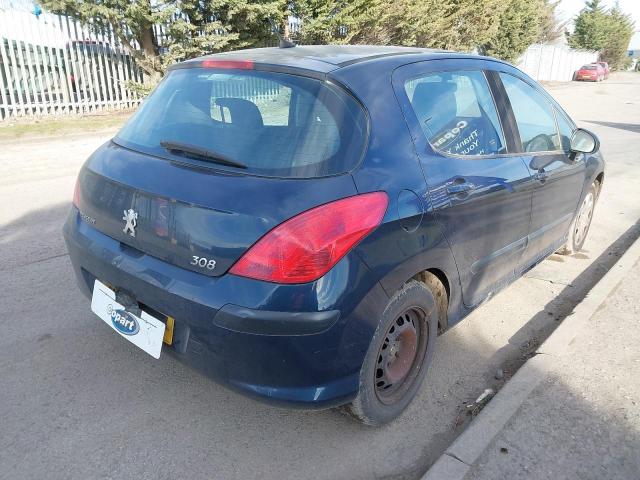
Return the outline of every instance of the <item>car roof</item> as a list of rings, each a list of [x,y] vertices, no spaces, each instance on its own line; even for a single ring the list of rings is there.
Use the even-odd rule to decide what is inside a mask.
[[[228,60],[251,61],[257,64],[292,68],[318,72],[324,74],[355,63],[404,55],[422,55],[432,57],[441,57],[453,54],[453,52],[424,48],[393,46],[350,45],[306,45],[287,48],[273,47],[239,50],[204,56],[183,62],[174,67],[179,68],[187,68],[191,66],[195,66],[205,60]]]

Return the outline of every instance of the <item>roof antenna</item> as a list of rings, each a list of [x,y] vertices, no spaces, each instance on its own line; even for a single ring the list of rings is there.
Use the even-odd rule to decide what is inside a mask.
[[[279,48],[291,48],[296,46],[296,44],[289,40],[284,38],[281,34],[279,30],[270,16],[268,19],[269,23],[271,26],[272,32],[274,32],[278,38],[279,42]]]

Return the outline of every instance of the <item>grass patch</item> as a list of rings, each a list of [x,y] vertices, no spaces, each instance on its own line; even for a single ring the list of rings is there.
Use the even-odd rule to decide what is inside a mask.
[[[0,140],[13,139],[25,137],[40,137],[57,136],[105,130],[117,130],[133,114],[132,110],[90,115],[81,115],[35,118],[24,118],[8,120],[0,122]]]

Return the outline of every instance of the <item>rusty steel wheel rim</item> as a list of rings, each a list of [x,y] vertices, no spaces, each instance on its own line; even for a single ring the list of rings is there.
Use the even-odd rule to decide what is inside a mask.
[[[392,404],[402,397],[414,382],[420,371],[426,351],[428,336],[428,329],[426,325],[426,315],[419,308],[409,308],[397,317],[388,328],[378,352],[375,374],[375,388],[376,394],[380,401],[386,404]]]

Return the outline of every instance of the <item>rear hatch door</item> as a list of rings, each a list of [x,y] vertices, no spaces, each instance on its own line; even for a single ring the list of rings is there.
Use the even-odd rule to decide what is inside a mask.
[[[212,276],[222,275],[256,241],[279,223],[309,208],[357,193],[351,175],[343,175],[311,179],[291,179],[271,178],[240,174],[172,162],[133,151],[110,142],[93,155],[80,175],[80,208],[83,218],[99,231],[121,242],[122,248],[130,248],[133,253],[148,254],[178,266]]]

